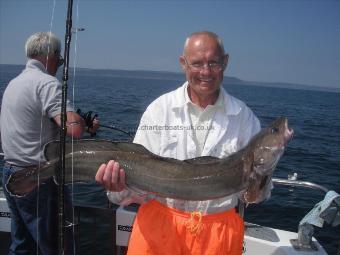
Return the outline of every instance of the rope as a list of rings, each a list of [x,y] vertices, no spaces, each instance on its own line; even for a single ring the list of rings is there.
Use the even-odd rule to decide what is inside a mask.
[[[186,227],[189,232],[193,235],[195,236],[200,234],[204,227],[204,225],[202,222],[202,213],[197,211],[191,213],[190,218],[186,224]]]

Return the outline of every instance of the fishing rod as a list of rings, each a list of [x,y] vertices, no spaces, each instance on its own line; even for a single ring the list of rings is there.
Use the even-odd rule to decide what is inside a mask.
[[[129,132],[119,128],[113,125],[110,126],[101,124],[98,126],[101,127],[105,128],[110,129],[121,132],[127,135],[131,138],[133,138],[133,135]]]
[[[86,124],[89,128],[93,126],[93,123],[94,119],[98,117],[98,114],[94,114],[92,117],[92,111],[89,111],[84,113],[80,110],[82,109],[77,109],[77,111],[76,111],[84,120]],[[113,124],[110,126],[102,124],[99,124],[99,127],[105,128],[113,130],[118,131],[127,135],[131,138],[133,138],[133,134],[132,134],[129,132],[117,127]],[[96,134],[91,134],[91,136],[94,136]]]
[[[70,46],[71,42],[72,32],[72,16],[73,0],[68,0],[68,5],[66,23],[66,27],[64,49],[64,56],[63,77],[62,92],[61,115],[61,119],[60,142],[60,151],[59,158],[60,170],[57,174],[58,186],[58,254],[60,255],[64,254],[64,246],[65,240],[64,236],[65,224],[65,219],[64,212],[65,208],[64,206],[65,198],[64,194],[65,190],[65,152],[66,130],[66,112],[67,90],[68,86],[67,83],[68,79],[69,59]]]

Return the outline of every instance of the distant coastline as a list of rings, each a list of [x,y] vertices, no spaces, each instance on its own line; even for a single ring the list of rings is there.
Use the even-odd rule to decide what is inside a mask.
[[[99,75],[115,77],[126,77],[144,79],[160,79],[180,81],[184,81],[185,77],[183,73],[170,72],[164,71],[133,70],[106,69],[77,68],[76,72],[81,75]],[[313,85],[295,84],[291,83],[279,82],[270,82],[250,81],[246,81],[235,77],[225,76],[223,83],[225,85],[241,85],[265,87],[282,88],[303,90],[322,91],[327,92],[340,93],[340,88],[328,87],[324,87]],[[23,65],[16,65],[0,64],[0,75],[6,69],[18,73],[22,71],[24,67]],[[73,71],[72,67],[69,69]],[[70,70],[70,75],[72,73]],[[61,69],[58,71],[62,71]]]

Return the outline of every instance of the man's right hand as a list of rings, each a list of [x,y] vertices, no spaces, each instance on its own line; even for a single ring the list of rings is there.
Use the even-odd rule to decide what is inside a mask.
[[[118,192],[119,192],[125,189],[126,185],[125,184],[125,173],[124,169],[120,168],[119,163],[113,160],[110,160],[107,164],[103,164],[99,167],[95,178],[96,182],[100,184],[107,190]]]

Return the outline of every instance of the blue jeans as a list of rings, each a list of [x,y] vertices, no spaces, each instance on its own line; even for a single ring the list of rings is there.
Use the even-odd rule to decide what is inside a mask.
[[[58,189],[52,178],[51,178],[30,193],[23,197],[17,197],[11,196],[4,188],[5,197],[6,197],[11,214],[11,236],[12,242],[9,250],[9,254],[42,254],[51,255],[58,254]],[[21,169],[22,168],[5,164],[3,171],[3,185],[5,186],[9,177],[12,173]]]

